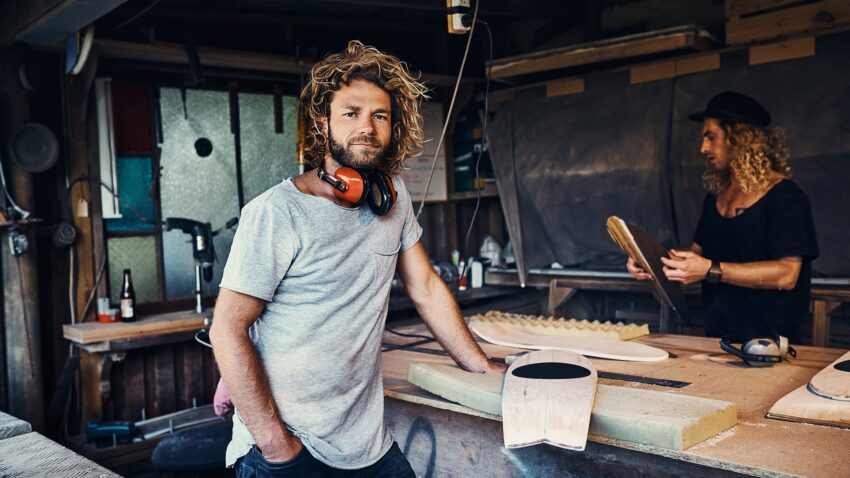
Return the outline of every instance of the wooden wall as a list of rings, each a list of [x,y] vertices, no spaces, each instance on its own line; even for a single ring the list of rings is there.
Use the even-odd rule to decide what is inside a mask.
[[[212,401],[219,375],[210,349],[194,341],[184,343],[151,347],[129,351],[123,360],[113,364],[111,372],[112,394],[103,404],[103,420],[128,420],[137,421],[142,419],[142,409],[148,419],[192,407],[194,398],[196,405],[210,404]]]

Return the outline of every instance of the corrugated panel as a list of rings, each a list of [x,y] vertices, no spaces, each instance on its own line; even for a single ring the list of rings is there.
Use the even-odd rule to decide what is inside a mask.
[[[267,189],[285,179],[298,174],[298,166],[296,162],[296,141],[295,106],[296,102],[294,97],[283,97],[284,129],[283,135],[274,132],[273,95],[247,94],[239,94],[242,155],[242,179],[244,196],[246,203]]]

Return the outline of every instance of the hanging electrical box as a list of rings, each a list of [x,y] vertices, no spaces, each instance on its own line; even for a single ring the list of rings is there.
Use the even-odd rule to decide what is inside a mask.
[[[112,95],[112,78],[96,78],[95,83],[95,88],[98,130],[98,143],[102,216],[105,219],[121,218],[118,195],[118,188],[113,118]]]
[[[446,0],[447,8],[448,34],[463,34],[469,31],[472,23],[472,18],[470,15],[470,0]]]

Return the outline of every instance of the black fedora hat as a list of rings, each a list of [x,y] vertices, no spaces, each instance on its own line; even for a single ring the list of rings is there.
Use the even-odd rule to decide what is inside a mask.
[[[706,118],[713,118],[730,121],[738,121],[752,124],[758,126],[768,126],[771,122],[771,115],[755,99],[743,94],[731,91],[726,91],[715,96],[709,101],[706,109],[701,112],[691,114],[687,117],[695,121],[702,121]]]

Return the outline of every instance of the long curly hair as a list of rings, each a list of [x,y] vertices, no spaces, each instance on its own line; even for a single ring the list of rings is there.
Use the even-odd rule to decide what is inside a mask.
[[[406,64],[394,56],[381,52],[376,48],[352,39],[343,52],[328,55],[313,66],[309,83],[303,88],[300,98],[306,109],[310,122],[304,145],[304,155],[306,162],[314,168],[320,165],[325,156],[328,142],[322,128],[322,123],[328,114],[334,92],[356,79],[370,82],[387,91],[391,99],[391,138],[380,169],[389,174],[396,174],[402,170],[404,159],[422,154],[423,134],[423,120],[419,111],[421,101],[427,98],[427,88],[410,73]]]
[[[733,173],[738,180],[741,188],[746,193],[767,189],[770,184],[770,172],[775,171],[790,179],[792,172],[788,164],[789,152],[785,142],[784,130],[776,127],[761,127],[742,122],[721,122],[721,126],[725,132],[730,168],[720,171],[710,167],[703,175],[703,182],[706,189],[717,194],[730,184]]]

